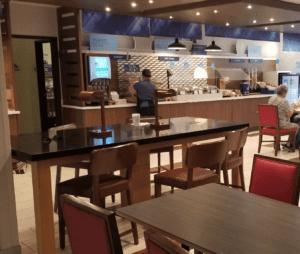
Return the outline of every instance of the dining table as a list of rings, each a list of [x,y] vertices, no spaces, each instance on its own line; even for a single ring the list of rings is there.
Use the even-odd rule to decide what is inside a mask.
[[[132,170],[132,175],[130,181],[131,194],[132,203],[137,203],[151,199],[150,182],[150,150],[165,146],[182,145],[182,157],[183,165],[186,156],[187,144],[198,141],[224,137],[226,133],[243,128],[248,127],[248,123],[189,117],[180,117],[160,120],[162,124],[170,124],[170,128],[163,130],[153,130],[150,125],[144,123],[139,126],[135,126],[131,124],[125,124],[107,125],[105,129],[111,133],[108,137],[100,136],[91,131],[101,131],[101,126],[60,131],[50,140],[47,132],[42,132],[23,134],[11,136],[12,157],[25,162],[31,165],[33,188],[33,193],[36,228],[37,245],[38,253],[55,253],[55,242],[53,210],[50,167],[57,165],[65,165],[69,163],[82,161],[90,159],[90,154],[93,150],[120,145],[132,142],[137,142],[139,146],[136,163]],[[238,170],[233,170],[233,181],[237,183],[239,178],[238,174]],[[122,204],[125,205],[126,201],[124,194],[122,196]],[[125,174],[122,170],[120,174]]]
[[[203,186],[186,190],[129,206],[120,208],[116,210],[117,215],[139,224],[145,227],[195,249],[197,253],[242,254],[280,254],[284,253],[293,254],[300,254],[300,211],[299,207],[290,204],[231,188],[218,184],[208,184]]]

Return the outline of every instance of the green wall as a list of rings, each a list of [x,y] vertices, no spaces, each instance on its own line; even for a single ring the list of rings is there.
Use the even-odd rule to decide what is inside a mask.
[[[13,38],[13,50],[14,64],[18,65],[19,69],[14,71],[15,79],[16,83],[17,101],[18,109],[21,113],[19,116],[19,130],[20,134],[22,133],[41,132],[40,113],[39,103],[38,86],[36,67],[35,48],[34,39],[17,39]]]

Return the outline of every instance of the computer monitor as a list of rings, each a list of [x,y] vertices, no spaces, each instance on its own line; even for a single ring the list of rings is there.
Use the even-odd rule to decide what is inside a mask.
[[[88,57],[89,69],[89,81],[91,84],[92,80],[101,78],[106,79],[111,79],[111,66],[110,59],[109,57],[97,56],[90,56]]]

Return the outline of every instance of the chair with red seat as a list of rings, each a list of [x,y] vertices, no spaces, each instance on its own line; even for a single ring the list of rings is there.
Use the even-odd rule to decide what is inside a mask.
[[[252,172],[249,190],[250,194],[251,193],[270,198],[295,205],[298,205],[299,197],[299,187],[300,167],[300,163],[264,156],[256,154],[254,155]]]
[[[165,185],[182,189],[188,189],[210,183],[220,183],[220,170],[222,165],[225,160],[227,150],[228,142],[227,140],[224,140],[211,143],[191,146],[187,148],[186,164],[187,168],[181,168],[154,175],[155,191],[155,197],[161,197],[161,185]],[[205,170],[207,169],[216,169],[216,174],[211,170]]]
[[[275,156],[277,156],[278,151],[280,148],[280,144],[281,140],[281,136],[289,135],[289,134],[293,133],[293,135],[296,135],[296,129],[280,129],[279,123],[278,110],[278,106],[272,105],[260,105],[258,106],[259,112],[259,140],[258,153],[260,153],[261,147],[262,142],[274,142],[275,152]],[[274,137],[274,141],[262,141],[263,135],[269,136],[273,136]],[[293,147],[293,151],[295,151],[295,137],[293,143],[292,142]]]

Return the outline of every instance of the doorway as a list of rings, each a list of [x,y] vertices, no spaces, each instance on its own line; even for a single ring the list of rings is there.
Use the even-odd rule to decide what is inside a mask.
[[[28,36],[13,36],[13,43],[14,69],[16,84],[17,100],[18,106],[21,112],[19,116],[19,133],[26,133],[46,131],[50,128],[55,126],[62,125],[61,93],[60,86],[60,81],[58,57],[57,42],[57,38],[47,38],[41,37],[37,38]]]

